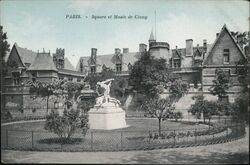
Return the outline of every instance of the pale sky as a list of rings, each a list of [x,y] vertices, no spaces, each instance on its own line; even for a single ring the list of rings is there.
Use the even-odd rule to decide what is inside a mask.
[[[237,0],[218,1],[208,0],[192,0],[188,1],[184,0],[107,0],[94,0],[90,1],[86,0],[21,0],[2,0],[0,3],[0,23],[3,27],[4,32],[7,32],[9,42],[11,46],[16,42],[21,47],[30,49],[34,51],[45,49],[47,51],[55,52],[56,48],[65,48],[66,55],[75,67],[81,56],[90,56],[91,48],[98,48],[97,54],[101,55],[114,53],[114,48],[129,48],[130,52],[134,52],[138,51],[139,43],[143,43],[147,44],[151,30],[155,27],[155,10],[156,12],[156,21],[157,41],[168,42],[171,49],[177,47],[185,47],[185,40],[190,38],[194,40],[194,45],[202,44],[203,39],[207,39],[208,44],[213,44],[217,32],[219,32],[224,24],[232,31],[239,31],[243,32],[249,30],[249,2]],[[91,18],[92,15],[106,16],[113,15],[118,15],[125,16],[132,15],[133,19],[102,19],[96,20]],[[66,14],[76,14],[81,15],[82,19],[66,19]],[[135,15],[147,16],[147,19],[134,19]]]

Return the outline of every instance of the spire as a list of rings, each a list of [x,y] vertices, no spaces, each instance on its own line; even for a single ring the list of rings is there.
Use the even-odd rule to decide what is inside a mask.
[[[155,41],[155,40],[153,32],[153,27],[149,38],[149,42]]]

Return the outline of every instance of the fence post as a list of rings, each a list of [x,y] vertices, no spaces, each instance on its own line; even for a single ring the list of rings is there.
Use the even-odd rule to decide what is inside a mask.
[[[197,143],[197,130],[195,128],[195,143]]]
[[[6,145],[8,149],[8,130],[6,128]]]
[[[123,132],[121,130],[121,149],[123,146]]]
[[[229,128],[227,126],[227,139],[228,137],[228,130]]]
[[[149,130],[148,134],[148,138],[149,136],[148,140],[149,138],[148,143],[150,143],[150,141],[151,135],[150,137],[151,133]]]
[[[175,129],[174,132],[174,147],[176,144],[176,138]]]
[[[31,135],[32,135],[31,137],[32,139],[31,138],[32,142],[32,150],[34,147],[34,132],[32,130]]]
[[[212,131],[213,135],[213,142],[214,140],[214,126],[213,129],[213,133]]]
[[[93,150],[93,132],[91,132],[91,150]]]

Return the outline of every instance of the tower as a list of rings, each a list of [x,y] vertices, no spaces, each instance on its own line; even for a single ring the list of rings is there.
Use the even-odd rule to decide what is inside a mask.
[[[58,49],[57,47],[56,52],[57,53],[53,54],[53,61],[56,66],[56,68],[58,68],[63,69],[64,67],[64,61],[65,49],[59,48]]]

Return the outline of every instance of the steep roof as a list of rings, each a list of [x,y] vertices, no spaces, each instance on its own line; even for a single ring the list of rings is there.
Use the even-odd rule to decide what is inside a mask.
[[[33,51],[26,48],[23,48],[19,47],[15,42],[14,46],[15,46],[18,53],[23,63],[23,64],[27,63],[31,64],[34,60],[37,54],[37,53]]]
[[[176,49],[171,49],[173,57],[172,55],[172,57],[176,58],[180,57],[178,58],[185,58],[186,54],[186,48],[178,48],[176,52]],[[196,51],[197,53],[197,49],[200,53],[203,53],[203,48],[205,47],[201,46],[197,46],[193,47],[193,51],[194,55],[193,53],[194,56]],[[207,53],[211,48],[211,44],[207,44]]]
[[[64,69],[75,71],[75,69],[73,65],[72,65],[68,59],[69,58],[65,58],[64,61]]]
[[[112,62],[112,57],[113,59],[114,54],[107,54],[103,55],[97,55],[96,63],[97,68],[97,72],[101,72],[103,64],[104,65],[112,69],[114,69],[115,65],[116,64]],[[133,65],[135,61],[136,62],[139,56],[139,53],[137,52],[132,52],[128,53],[123,53],[122,59],[122,63],[123,71],[128,71],[128,64],[131,63],[129,64]],[[89,56],[87,57],[81,57],[77,65],[77,70],[79,70],[80,66],[80,62],[81,60],[84,67],[88,67],[88,61],[90,57]]]
[[[57,70],[54,64],[53,59],[50,55],[50,53],[38,53],[35,59],[31,65],[28,69],[29,71],[32,70],[50,70],[57,71]]]
[[[240,47],[236,42],[234,38],[229,30],[226,25],[225,23],[221,30],[218,36],[214,42],[211,48],[208,52],[203,61],[203,66],[204,64],[207,60],[209,56],[211,56],[213,50],[216,44],[220,39],[222,35],[222,34],[224,31],[229,34],[229,35],[233,42],[236,46],[238,50],[239,50],[241,55],[248,61],[248,59],[245,55]]]

